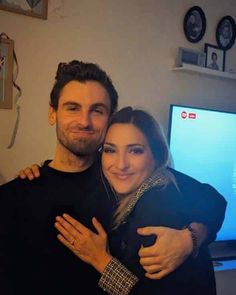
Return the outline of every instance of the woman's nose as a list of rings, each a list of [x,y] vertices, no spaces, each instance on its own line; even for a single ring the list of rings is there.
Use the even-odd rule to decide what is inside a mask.
[[[129,163],[127,155],[122,153],[123,154],[119,154],[117,155],[116,164],[117,168],[121,170],[125,170],[129,167]]]

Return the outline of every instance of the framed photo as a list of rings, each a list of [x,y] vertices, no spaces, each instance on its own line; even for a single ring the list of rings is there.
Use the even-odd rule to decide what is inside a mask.
[[[196,50],[189,49],[187,48],[179,47],[177,61],[176,60],[176,65],[180,67],[183,66],[184,63],[190,64],[202,67],[205,67],[205,58],[206,54],[203,52]]]
[[[9,39],[0,39],[0,108],[7,109],[11,109],[13,104],[13,96],[12,98],[13,92],[13,57],[14,41]]]
[[[206,29],[206,20],[205,15],[203,11],[200,7],[196,6],[194,6],[188,10],[184,18],[184,24],[183,22],[184,32],[186,37],[190,42],[195,43],[201,40],[205,33]]]
[[[230,49],[233,45],[235,41],[236,35],[236,25],[234,19],[230,16],[224,16],[219,22],[216,29],[216,39],[218,46],[222,49],[226,50]]]
[[[224,71],[225,69],[225,51],[220,48],[220,47],[206,43],[205,45],[206,61],[206,62],[205,66],[213,70]]]
[[[28,16],[35,17],[43,19],[47,19],[48,0],[18,0],[12,1],[4,0],[0,0],[0,9],[16,13],[23,14]]]

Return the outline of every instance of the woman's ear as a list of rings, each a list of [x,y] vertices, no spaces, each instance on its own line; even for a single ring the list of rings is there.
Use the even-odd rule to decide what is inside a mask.
[[[56,111],[53,107],[49,106],[48,113],[48,121],[50,125],[54,125],[56,121]]]

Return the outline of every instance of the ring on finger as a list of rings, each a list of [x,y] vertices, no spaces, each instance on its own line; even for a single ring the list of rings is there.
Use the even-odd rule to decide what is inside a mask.
[[[70,242],[70,243],[73,247],[75,241],[74,237]]]

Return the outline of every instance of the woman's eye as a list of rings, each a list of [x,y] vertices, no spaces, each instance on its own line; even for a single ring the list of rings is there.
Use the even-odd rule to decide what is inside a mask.
[[[114,149],[110,147],[103,147],[102,152],[105,153],[115,153],[115,149]]]
[[[135,154],[143,154],[144,150],[141,148],[131,148],[130,151],[130,153]]]

